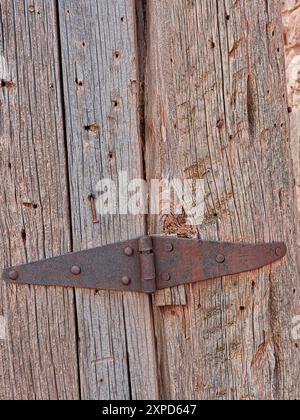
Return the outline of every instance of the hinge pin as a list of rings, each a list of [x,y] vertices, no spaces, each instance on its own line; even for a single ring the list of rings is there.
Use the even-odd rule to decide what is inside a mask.
[[[156,292],[156,274],[154,257],[152,239],[149,235],[140,239],[139,242],[140,260],[141,274],[141,278],[143,286],[145,293],[151,294]]]

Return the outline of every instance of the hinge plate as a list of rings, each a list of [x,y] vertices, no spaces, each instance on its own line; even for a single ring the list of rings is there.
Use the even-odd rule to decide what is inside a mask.
[[[153,236],[148,236],[142,238],[123,242],[70,254],[37,262],[6,269],[2,273],[3,280],[10,284],[29,284],[36,285],[86,288],[153,293],[157,290],[240,273],[257,269],[270,264],[286,256],[287,249],[284,243],[258,244],[254,245],[238,243],[216,242],[207,242],[195,240]]]

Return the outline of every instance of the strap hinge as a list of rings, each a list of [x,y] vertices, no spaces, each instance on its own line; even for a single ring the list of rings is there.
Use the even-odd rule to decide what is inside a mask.
[[[208,242],[196,240],[154,236],[146,236],[141,238],[83,251],[10,268],[5,269],[2,274],[2,279],[9,284],[25,284],[114,290],[153,293],[157,290],[164,289],[180,285],[236,274],[261,268],[274,262],[284,257],[287,251],[285,243],[251,244],[220,242]]]

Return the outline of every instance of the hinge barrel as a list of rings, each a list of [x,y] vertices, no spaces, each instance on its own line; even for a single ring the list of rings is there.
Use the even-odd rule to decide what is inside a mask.
[[[142,285],[144,292],[150,294],[155,293],[156,289],[156,278],[155,261],[155,257],[153,251],[152,237],[148,236],[140,239],[139,242],[140,261],[141,273],[141,277]]]

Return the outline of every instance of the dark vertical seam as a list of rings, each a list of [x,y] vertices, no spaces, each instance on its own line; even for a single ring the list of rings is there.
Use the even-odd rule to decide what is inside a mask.
[[[0,3],[0,26],[1,34],[1,38],[3,50],[4,53],[4,41],[5,39],[4,34],[4,30],[3,26],[4,26],[2,18],[3,13],[2,11],[2,7]],[[3,55],[4,57],[4,54]]]
[[[62,48],[61,33],[60,19],[59,8],[59,0],[55,0],[54,6],[56,14],[57,42],[58,50],[59,72],[60,79],[61,83],[60,90],[60,98],[62,113],[63,134],[64,138],[65,160],[66,168],[67,198],[68,196],[69,224],[70,230],[69,234],[70,244],[70,251],[72,252],[74,248],[73,243],[73,235],[72,220],[71,203],[70,178],[68,156],[67,130],[66,125],[66,111],[64,97],[64,87],[63,68],[62,64],[63,60]],[[74,316],[75,330],[76,342],[77,364],[77,375],[78,389],[79,399],[82,400],[81,379],[80,369],[79,334],[79,326],[76,293],[75,289],[73,290],[74,306]]]
[[[128,334],[126,320],[126,316],[124,302],[124,295],[122,295],[122,307],[124,327],[125,351],[126,349],[126,364],[127,370],[128,384],[129,400],[131,401],[133,400],[132,389],[132,381],[130,367],[130,358],[128,342]]]
[[[225,86],[225,78],[223,62],[222,47],[221,33],[220,18],[220,7],[217,0],[216,4],[217,24],[218,39],[220,52],[220,63],[222,79],[222,99],[224,110],[224,115],[226,126],[226,130],[228,125],[227,121],[226,104],[225,95],[226,97]],[[228,342],[228,337],[226,331],[224,327],[225,321],[225,314],[223,317],[223,312],[221,309],[220,318],[223,331],[224,329],[223,339],[225,346],[226,355],[229,355]],[[230,385],[230,375],[229,370],[232,369],[232,364],[228,363],[225,368],[226,372],[227,386],[227,394],[229,398],[235,399],[232,394],[232,391]],[[220,282],[221,290],[221,304],[224,309],[224,299],[223,297],[225,285],[224,282],[224,277],[222,277]],[[231,178],[231,186],[233,184]]]
[[[146,58],[146,54],[147,44],[146,40],[147,28],[147,5],[146,0],[136,0],[135,10],[136,14],[136,26],[137,48],[138,75],[139,91],[138,95],[139,103],[138,109],[140,138],[141,142],[142,167],[144,178],[147,179],[146,168],[145,145],[146,147],[146,126],[145,103],[145,80]],[[146,219],[146,227],[148,227],[147,224],[147,216]]]
[[[137,68],[138,90],[138,101],[136,113],[137,113],[138,129],[138,134],[140,141],[141,165],[141,169],[144,177],[146,180],[144,148],[145,140],[145,129],[144,122],[145,118],[144,113],[145,108],[144,103],[144,52],[145,48],[144,41],[144,0],[134,0],[132,6],[133,8],[132,13],[135,26],[134,27],[135,43],[137,58]],[[128,335],[126,319],[126,314],[124,300],[124,296],[122,296],[122,306],[124,323],[125,335],[124,333],[125,341],[126,359],[127,367],[128,383],[129,399],[133,401],[133,390],[131,373],[130,358],[128,342]],[[144,220],[144,228],[147,232],[147,218],[145,215]]]
[[[136,33],[138,72],[138,78],[139,88],[138,92],[139,107],[138,111],[139,123],[139,131],[141,146],[141,150],[142,168],[144,179],[147,180],[146,149],[146,127],[147,123],[146,112],[146,75],[147,61],[148,39],[149,41],[148,32],[148,17],[149,5],[147,0],[135,0],[136,26]],[[159,365],[157,344],[156,331],[154,317],[154,308],[151,300],[151,296],[149,296],[150,302],[150,312],[154,343],[153,344],[156,368],[158,373],[157,384],[157,390],[159,396],[161,393],[160,379],[161,377]],[[149,234],[149,216],[145,215],[145,222],[146,234]],[[150,211],[150,202],[148,202],[148,208]]]

